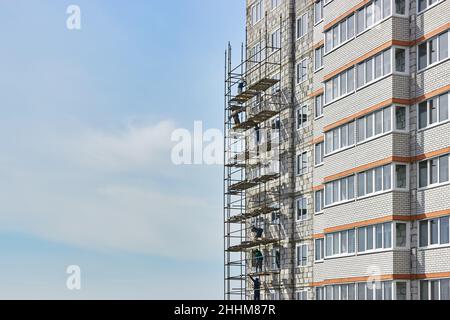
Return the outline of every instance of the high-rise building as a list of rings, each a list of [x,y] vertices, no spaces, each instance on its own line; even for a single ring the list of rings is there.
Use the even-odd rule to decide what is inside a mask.
[[[225,299],[373,300],[450,299],[450,249],[449,228],[450,206],[450,129],[449,106],[450,74],[449,46],[450,0],[247,0],[247,40],[236,56],[229,46],[226,59],[225,116],[225,177],[224,181],[225,223]],[[235,57],[242,59],[233,67]]]

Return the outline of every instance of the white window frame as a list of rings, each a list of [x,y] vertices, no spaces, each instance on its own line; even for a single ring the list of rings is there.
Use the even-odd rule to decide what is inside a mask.
[[[314,97],[314,112],[315,118],[316,120],[322,117],[323,117],[324,105],[324,95],[322,94],[320,94]],[[319,98],[320,102],[320,114],[318,114],[318,106],[317,102]]]
[[[321,214],[324,212],[325,200],[325,191],[326,190],[322,189],[314,192],[314,214],[317,215]],[[316,205],[317,200],[316,196],[317,194],[321,194],[320,197],[320,202],[321,200],[320,206],[321,210],[320,211],[316,211],[317,206]]]
[[[300,17],[296,19],[296,40],[298,40],[304,37],[308,32],[308,27],[309,29],[308,22],[308,13],[305,13],[300,16]],[[305,28],[306,25],[306,30]]]
[[[309,300],[308,297],[308,290],[306,289],[302,289],[297,291],[296,292],[296,300],[301,301],[305,301]],[[304,299],[303,297],[304,294]]]
[[[439,301],[442,299],[441,294],[441,282],[444,280],[450,280],[450,278],[444,277],[445,278],[431,279],[423,279],[419,280],[419,300],[424,301],[431,301],[431,287],[430,282],[435,281],[439,282],[438,283],[438,299],[434,299],[435,301]],[[426,300],[422,300],[421,297],[422,288],[423,282],[427,282],[428,299]]]
[[[324,209],[338,205],[350,202],[356,201],[357,197],[356,196],[356,190],[357,192],[356,185],[357,185],[356,180],[357,176],[353,174],[344,178],[343,178],[329,182],[325,184],[324,195]],[[337,193],[339,198],[339,201],[332,202],[329,204],[327,204],[326,193],[326,189],[328,185],[332,186],[331,194],[334,195],[334,186],[337,182],[338,189]],[[341,198],[342,192],[341,194],[342,180],[346,180],[347,194],[347,199],[343,200]],[[353,178],[353,196],[354,197],[350,198],[350,194],[348,194],[349,186],[349,181],[352,176]]]
[[[314,5],[314,26],[318,25],[319,24],[324,20],[323,15],[324,0],[315,0]],[[320,3],[320,19],[318,20],[316,20],[317,16],[317,9],[316,4],[319,3]]]
[[[314,72],[316,72],[323,69],[324,67],[323,61],[324,53],[324,47],[322,44],[321,46],[315,49],[314,52]],[[320,63],[318,66],[317,59],[317,53],[320,49]]]
[[[421,102],[415,105],[417,117],[417,127],[416,127],[419,132],[450,122],[450,92],[446,92],[446,93],[441,94]],[[427,104],[427,124],[424,128],[420,128],[420,116],[419,112],[420,110],[420,106],[423,102]],[[440,97],[444,95],[447,95],[447,119],[442,121],[440,119],[441,105],[440,101],[441,101]],[[433,123],[430,122],[430,102],[435,99],[436,99],[437,103],[437,122]]]
[[[321,142],[314,145],[314,167],[318,167],[324,164],[324,151],[325,145],[324,141]],[[317,152],[317,148],[319,148],[319,151],[320,153]],[[319,160],[319,162],[317,161]],[[318,158],[319,156],[319,159]]]
[[[304,196],[299,196],[301,197],[296,198],[296,217],[295,217],[297,222],[303,222],[308,220],[309,218],[309,202],[308,197]],[[299,207],[301,204],[302,208],[301,209],[306,211],[306,214],[303,215],[303,214],[299,216]],[[306,207],[303,208],[303,205],[304,206]]]
[[[438,161],[437,176],[437,183],[431,183],[431,177],[430,173],[431,165],[432,160],[439,159],[442,157],[446,156],[450,156],[450,154],[443,154],[438,156],[424,160],[418,162],[417,165],[417,183],[418,189],[419,191],[428,189],[442,186],[447,185],[450,183],[450,171],[449,174],[449,181],[441,182],[440,181],[440,161]],[[420,164],[424,162],[427,162],[427,184],[425,187],[421,187],[420,184]],[[449,164],[449,172],[450,170],[450,163]]]
[[[274,10],[280,6],[283,0],[271,0],[271,6],[272,10]]]
[[[420,220],[416,222],[417,232],[418,235],[417,240],[417,248],[419,248],[419,250],[423,250],[435,248],[441,248],[450,247],[450,243],[441,243],[441,218],[449,218],[450,220],[450,216],[446,215],[447,216],[444,216],[432,218]],[[429,223],[433,220],[438,220],[438,240],[437,244],[431,244],[431,223]],[[421,234],[420,225],[421,222],[427,222],[427,245],[425,246],[421,246],[420,242],[421,238]],[[450,231],[449,229],[449,233],[450,235]],[[449,228],[450,230],[450,225]]]
[[[264,7],[264,0],[257,0],[251,7],[251,18],[252,26],[254,26],[263,19]]]
[[[427,2],[426,8],[420,11],[419,10],[419,1],[417,0],[417,8],[416,13],[418,14],[422,14],[428,10],[445,1],[446,0],[438,0],[434,3],[430,4],[431,0],[426,0]]]
[[[315,263],[323,262],[325,257],[325,251],[324,253],[325,247],[325,238],[316,238],[318,239],[314,239],[314,259]],[[319,242],[320,246],[320,251],[321,249],[320,255],[320,259],[316,259],[317,249],[317,242]]]
[[[301,106],[299,106],[296,111],[296,122],[297,130],[300,130],[306,128],[308,125],[308,117],[309,119],[308,112],[308,107],[305,105]],[[302,121],[300,124],[299,121],[299,114],[301,117]],[[303,118],[307,117],[306,118],[306,119]]]
[[[417,45],[417,51],[416,55],[417,63],[417,71],[418,73],[433,67],[441,63],[450,59],[450,30],[449,30],[442,32],[437,35],[418,44]],[[440,36],[444,34],[445,33],[447,33],[448,40],[447,51],[448,52],[447,57],[440,60]],[[420,69],[419,58],[420,60],[419,53],[419,47],[424,44],[426,44],[427,52],[426,57],[427,63],[425,67],[421,68]],[[437,56],[437,60],[429,65],[430,53],[430,42],[437,39],[437,50],[436,54]]]
[[[296,84],[299,85],[308,80],[309,72],[308,71],[309,63],[308,64],[309,60],[308,58],[303,58],[296,66]],[[305,71],[304,73],[302,72]]]
[[[299,268],[304,268],[308,266],[309,259],[308,258],[308,244],[302,243],[300,244],[296,244],[296,267]],[[306,257],[303,257],[303,247],[306,247]],[[300,251],[299,249],[300,247]]]
[[[383,223],[361,227],[356,228],[355,237],[356,238],[355,245],[355,250],[358,255],[362,255],[374,253],[387,251],[391,251],[395,249],[394,243],[396,234],[395,233],[395,222],[386,222]],[[391,246],[386,248],[384,247],[385,241],[385,227],[386,223],[391,225],[391,230],[390,234],[391,238]],[[381,240],[382,244],[382,248],[376,248],[376,226],[380,225],[382,226],[382,238]],[[364,245],[365,249],[364,251],[359,251],[359,229],[365,229],[365,237],[364,241],[365,241]],[[373,242],[373,248],[368,250],[367,249],[368,239],[367,235],[368,227],[371,227],[373,232],[372,236]]]
[[[305,152],[298,153],[296,156],[296,176],[301,176],[308,173],[308,168],[309,168],[308,164],[309,156],[307,151],[303,151]]]
[[[357,252],[357,236],[356,229],[347,229],[349,230],[344,230],[326,234],[324,238],[324,242],[323,247],[324,249],[323,256],[325,260],[344,257],[355,256]],[[354,231],[354,245],[353,252],[349,252],[349,239],[350,239],[349,235],[350,231]],[[327,243],[326,238],[327,240],[327,236],[331,236],[332,242],[331,247],[332,251],[331,255],[328,256],[326,253]],[[344,233],[346,234],[347,248],[347,252],[342,252],[342,237]],[[334,245],[334,235],[338,234],[336,235],[338,235],[338,245],[337,243],[339,253],[335,254],[333,251]]]
[[[352,121],[328,131],[325,133],[324,148],[324,157],[327,157],[339,152],[346,150],[355,146],[356,144],[356,121]],[[342,142],[342,131],[343,127],[344,129],[347,133],[347,145],[343,147],[341,146]],[[334,132],[337,131],[338,133],[338,148],[334,149]],[[351,123],[352,125],[353,123],[353,143],[351,144],[349,143],[350,133],[349,135]],[[332,147],[331,148],[331,152],[327,153],[327,146],[330,142],[331,143]],[[331,141],[327,138],[330,132],[332,136]]]
[[[281,48],[281,28],[278,28],[271,33],[271,44],[272,48],[271,51],[273,52]]]

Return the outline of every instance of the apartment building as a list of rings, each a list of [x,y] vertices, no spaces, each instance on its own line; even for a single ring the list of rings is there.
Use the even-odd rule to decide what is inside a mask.
[[[283,300],[450,300],[450,127],[449,108],[450,70],[449,47],[450,1],[443,0],[247,0],[247,37],[238,66],[234,69],[231,48],[227,51],[225,122],[226,135],[224,195],[225,209],[225,298]]]

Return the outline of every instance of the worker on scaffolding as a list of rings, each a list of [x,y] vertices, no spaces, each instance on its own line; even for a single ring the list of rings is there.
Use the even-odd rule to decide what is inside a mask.
[[[253,283],[254,293],[254,299],[255,301],[259,301],[260,299],[260,291],[261,283],[259,278],[253,278],[250,274],[249,276]]]
[[[258,239],[262,238],[262,237],[264,230],[265,229],[256,226],[252,226],[251,231],[255,234],[255,238]]]
[[[254,253],[256,269],[256,273],[264,271],[263,270],[263,262],[264,258],[262,252],[258,249],[256,249]]]
[[[242,93],[243,92],[246,85],[245,79],[243,78],[241,78],[238,85],[238,95]]]

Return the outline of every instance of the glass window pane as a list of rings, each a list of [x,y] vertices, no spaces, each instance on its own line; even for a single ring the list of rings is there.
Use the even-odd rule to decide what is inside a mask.
[[[404,107],[398,107],[398,105],[395,109],[396,128],[398,130],[405,130],[406,128],[406,108]]]
[[[347,21],[345,21],[340,24],[340,31],[341,43],[345,42],[347,39]]]
[[[374,19],[375,23],[381,20],[382,16],[382,0],[375,0],[374,3]]]
[[[326,248],[326,256],[332,256],[332,247],[333,235],[331,234],[327,234],[326,237],[326,244],[325,242]]]
[[[375,135],[381,134],[383,131],[383,125],[382,121],[383,117],[383,111],[379,111],[375,113]]]
[[[355,230],[353,229],[348,231],[348,253],[354,253],[355,251]]]
[[[448,120],[449,113],[448,94],[444,94],[439,97],[439,121],[443,121]]]
[[[389,107],[384,109],[383,110],[383,125],[384,131],[385,133],[391,131],[392,127],[391,111],[391,107]]]
[[[439,159],[437,158],[435,159],[430,160],[430,184],[434,184],[438,182],[438,167]]]
[[[429,100],[429,118],[430,124],[436,123],[438,120],[438,103],[437,105],[438,100],[436,98],[434,99]]]
[[[388,190],[391,189],[391,165],[387,165],[383,167],[383,188],[384,190]]]
[[[392,246],[392,223],[388,223],[384,224],[384,248],[391,248]]]
[[[396,187],[402,189],[408,188],[407,187],[407,169],[406,165],[395,165],[396,171]]]
[[[395,0],[395,11],[397,14],[404,15],[406,14],[406,0]]]
[[[375,284],[373,282],[370,287],[368,284],[367,288],[366,295],[367,300],[373,300],[374,298],[374,292],[373,292],[375,288]]]
[[[349,200],[354,199],[355,195],[355,180],[354,176],[351,176],[347,178],[348,192],[348,198]]]
[[[364,9],[362,9],[357,12],[357,33],[361,33],[365,28],[365,14]]]
[[[340,298],[339,293],[340,289],[339,285],[334,285],[333,288],[333,300],[340,300]]]
[[[376,239],[376,249],[382,249],[383,247],[383,229],[381,224],[380,224],[375,227]]]
[[[428,184],[428,161],[423,161],[419,163],[419,187],[422,188],[427,186]]]
[[[406,50],[404,49],[396,48],[395,51],[395,70],[398,72],[406,72]]]
[[[439,162],[439,182],[442,183],[449,181],[449,155],[444,156],[440,157]]]
[[[420,247],[424,247],[428,246],[428,221],[420,221],[419,225],[420,241],[419,245]]]
[[[348,253],[348,235],[347,231],[343,231],[345,232],[341,232],[341,253]]]
[[[353,37],[354,35],[355,30],[354,29],[354,14],[347,19],[348,36],[349,39]]]
[[[427,300],[429,299],[428,290],[428,281],[420,281],[420,299],[423,300]]]
[[[344,285],[346,284],[340,286],[340,300],[348,300],[348,285]]]
[[[366,238],[366,229],[364,228],[359,228],[358,231],[358,252],[362,252],[366,251],[366,246],[365,242]]]
[[[373,79],[373,59],[368,59],[370,60],[366,61],[366,83],[371,82]]]
[[[361,118],[357,120],[357,141],[360,142],[365,140],[365,118]]]
[[[334,181],[333,184],[333,201],[335,202],[339,202],[339,181]]]
[[[348,300],[355,300],[356,296],[355,298],[355,284],[349,284],[348,287]]]
[[[366,283],[358,283],[357,288],[358,286],[358,300],[365,300],[366,298]]]
[[[370,170],[366,172],[366,194],[370,194],[373,193],[373,189],[374,183],[373,178],[374,170]]]
[[[387,1],[383,1],[383,17],[385,18],[391,15],[391,1],[389,0]]]
[[[406,230],[407,225],[403,223],[396,223],[396,246],[399,247],[406,247],[407,235],[407,228]]]
[[[365,83],[365,64],[363,63],[357,65],[357,88],[358,88],[362,87]]]
[[[443,244],[448,244],[449,242],[449,217],[442,217],[444,218],[440,218],[440,243]]]
[[[375,58],[375,78],[378,78],[382,76],[383,67],[382,62],[382,54],[378,54]]]
[[[350,68],[352,69],[347,70],[347,92],[351,92],[354,91],[354,68]]]
[[[390,73],[391,73],[391,50],[387,50],[383,52],[383,74],[386,75]]]
[[[450,300],[450,279],[442,279],[444,280],[440,280],[440,300]]]
[[[334,235],[333,233],[333,255],[336,255],[340,253],[339,250],[339,233],[335,233]]]
[[[365,173],[360,173],[362,174],[358,174],[358,197],[361,197],[365,195]]]
[[[368,27],[372,25],[373,23],[373,4],[371,4],[366,7],[366,26]]]
[[[405,282],[397,282],[396,285],[396,300],[406,300],[407,292],[407,283]]]
[[[435,63],[438,59],[438,39],[436,38],[429,41],[429,64],[431,64]]]
[[[382,190],[383,188],[383,172],[382,167],[380,167],[375,169],[375,192],[378,192]]]
[[[339,25],[338,25],[334,27],[333,28],[332,30],[333,34],[333,47],[336,47],[339,43]]]
[[[418,66],[419,70],[424,68],[427,67],[427,43],[424,43],[420,45],[419,46],[418,52],[419,58]]]
[[[438,219],[433,219],[429,221],[430,225],[430,243],[431,245],[438,244]]]
[[[419,104],[419,129],[421,129],[427,127],[428,123],[427,117],[428,113],[428,104],[427,102],[423,102]]]
[[[332,300],[333,298],[333,287],[331,286],[327,286],[325,287],[326,293],[326,300]]]
[[[354,127],[355,126],[354,122],[352,122],[348,124],[348,144],[349,146],[354,145],[354,138],[355,134]]]
[[[442,60],[448,57],[448,32],[446,32],[439,36],[439,60]]]
[[[341,148],[347,147],[348,145],[348,127],[346,126],[344,126],[340,128],[341,144]]]
[[[372,114],[366,117],[366,138],[369,138],[373,136],[374,128],[374,114]]]
[[[431,288],[430,293],[431,293],[430,300],[439,300],[439,280],[432,280],[434,281],[430,281],[429,284]]]
[[[373,226],[369,226],[366,228],[367,232],[366,236],[367,238],[367,245],[366,249],[369,250],[373,250],[374,248],[374,228]]]
[[[384,295],[383,300],[392,300],[392,281],[387,281],[383,283],[383,289]]]
[[[341,184],[340,188],[341,194],[340,200],[343,201],[347,200],[347,192],[348,190],[347,185],[347,181],[346,179],[342,179],[340,182]]]

